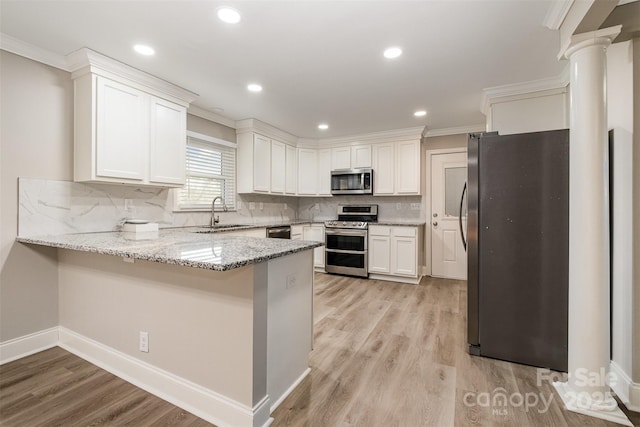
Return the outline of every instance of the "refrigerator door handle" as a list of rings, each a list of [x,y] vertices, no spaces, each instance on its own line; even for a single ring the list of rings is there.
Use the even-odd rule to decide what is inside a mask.
[[[467,183],[465,182],[462,192],[461,199],[460,198],[459,219],[459,225],[460,233],[463,245],[465,251],[466,253],[467,247],[467,242],[464,233],[462,219],[463,203],[466,191],[467,191]]]

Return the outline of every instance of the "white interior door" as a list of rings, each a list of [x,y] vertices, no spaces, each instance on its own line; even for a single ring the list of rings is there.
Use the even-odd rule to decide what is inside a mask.
[[[432,275],[438,277],[467,280],[467,257],[462,240],[459,221],[462,214],[462,226],[466,231],[466,218],[467,214],[466,197],[460,215],[460,207],[463,190],[467,177],[467,158],[466,153],[451,153],[447,154],[439,154],[431,156],[431,235]]]

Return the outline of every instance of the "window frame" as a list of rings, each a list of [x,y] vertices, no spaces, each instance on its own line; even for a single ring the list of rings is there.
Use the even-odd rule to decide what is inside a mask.
[[[199,142],[209,143],[213,145],[232,149],[235,151],[234,158],[233,176],[234,186],[233,192],[234,194],[234,207],[227,209],[230,211],[237,211],[237,144],[233,142],[228,141],[215,137],[191,131],[187,131],[186,134],[187,140],[185,146],[185,152],[189,143],[189,139],[197,140]],[[173,203],[173,212],[211,212],[211,206],[205,207],[195,207],[189,206],[185,207],[180,205],[179,202],[180,198],[179,193],[185,186],[172,189]],[[187,163],[185,159],[185,184],[186,186],[186,181],[189,177],[189,173],[187,170]]]

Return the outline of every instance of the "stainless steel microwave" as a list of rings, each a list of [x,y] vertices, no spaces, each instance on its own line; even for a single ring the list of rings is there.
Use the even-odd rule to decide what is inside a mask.
[[[364,168],[360,169],[340,170],[335,170],[331,172],[331,194],[335,195],[358,194],[373,194],[373,170],[370,168]]]

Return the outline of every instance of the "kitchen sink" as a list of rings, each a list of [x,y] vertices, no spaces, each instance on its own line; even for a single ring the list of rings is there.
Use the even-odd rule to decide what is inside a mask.
[[[200,230],[194,232],[199,233],[213,233],[219,230],[227,230],[237,228],[246,227],[249,225],[245,224],[221,224],[223,225],[209,226],[199,226]]]

